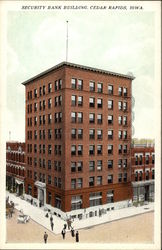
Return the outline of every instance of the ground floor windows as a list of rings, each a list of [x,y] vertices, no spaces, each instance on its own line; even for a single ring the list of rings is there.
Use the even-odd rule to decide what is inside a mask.
[[[114,201],[114,190],[108,190],[107,195],[107,203],[113,203]]]
[[[90,193],[89,197],[89,201],[90,207],[100,205],[102,204],[102,192],[97,192],[93,193]]]
[[[82,207],[82,196],[78,195],[79,196],[72,196],[71,201],[71,210],[75,210],[83,208]]]
[[[58,195],[56,195],[55,198],[55,207],[61,209],[61,197]]]

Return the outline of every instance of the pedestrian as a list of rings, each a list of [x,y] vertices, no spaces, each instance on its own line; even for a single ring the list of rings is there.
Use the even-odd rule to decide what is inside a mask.
[[[71,222],[72,223],[70,219],[67,220],[68,229],[70,230],[71,226]]]
[[[51,230],[53,231],[54,224],[52,220],[51,225]]]
[[[64,227],[62,231],[62,233],[61,231],[63,238],[64,240],[65,238],[66,231]]]
[[[45,232],[44,235],[44,243],[47,243],[48,234]]]
[[[13,212],[13,208],[10,208],[10,217],[12,217]]]
[[[73,232],[75,232],[73,227],[71,227],[71,236],[74,237],[75,235],[75,233]]]
[[[31,206],[33,203],[33,198],[31,198]]]
[[[65,222],[64,227],[65,231],[66,230],[67,224]]]
[[[51,214],[50,219],[51,224],[53,222],[53,218]]]
[[[48,212],[47,212],[45,216],[46,217],[48,218],[49,217]]]
[[[77,230],[76,235],[76,242],[79,242],[79,234]]]

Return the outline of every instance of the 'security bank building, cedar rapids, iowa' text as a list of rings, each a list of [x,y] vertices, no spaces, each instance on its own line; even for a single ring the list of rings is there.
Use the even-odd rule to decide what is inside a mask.
[[[47,205],[60,209],[63,212],[71,212],[72,215],[79,214],[81,218],[85,210],[90,211],[95,206],[110,209],[118,208],[127,206],[129,199],[132,199],[131,174],[131,116],[132,94],[132,80],[135,78],[131,75],[125,75],[67,62],[63,62],[55,66],[24,82],[26,94],[26,126],[25,130],[26,156],[26,173],[25,192],[33,197],[38,199],[40,206]]]

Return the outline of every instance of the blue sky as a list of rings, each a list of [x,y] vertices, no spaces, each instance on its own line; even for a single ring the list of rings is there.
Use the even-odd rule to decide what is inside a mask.
[[[9,140],[9,131],[11,131],[11,139],[25,141],[25,87],[20,83],[31,77],[65,60],[66,56],[66,20],[69,20],[69,52],[68,61],[94,67],[125,74],[132,72],[136,78],[133,82],[133,95],[135,99],[135,106],[133,110],[135,114],[135,119],[133,123],[135,130],[134,137],[143,138],[155,138],[155,130],[154,126],[155,114],[154,106],[155,102],[155,74],[154,70],[155,64],[155,17],[154,12],[148,11],[123,12],[99,11],[58,11],[9,11],[7,17],[7,114],[6,139]]]

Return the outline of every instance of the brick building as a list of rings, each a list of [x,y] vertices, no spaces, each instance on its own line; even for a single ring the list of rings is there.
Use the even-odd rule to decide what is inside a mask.
[[[16,192],[18,196],[24,194],[25,190],[25,147],[25,143],[15,142],[7,142],[6,145],[6,189],[12,192]]]
[[[133,201],[136,202],[150,201],[154,201],[154,180],[155,172],[154,168],[155,160],[154,145],[132,145],[132,149],[131,153],[132,157],[132,176],[133,196]]]
[[[95,211],[96,206],[103,207],[105,211],[119,207],[127,206],[128,200],[132,198],[131,177],[131,107],[132,89],[131,85],[134,77],[130,75],[125,75],[66,62],[63,62],[22,83],[25,87],[26,105],[26,140],[26,167],[27,177],[25,185],[26,193],[37,199],[40,205],[48,205],[57,208],[64,212],[68,212],[72,211],[73,215],[82,217],[84,211],[88,210],[90,217],[99,212]]]

